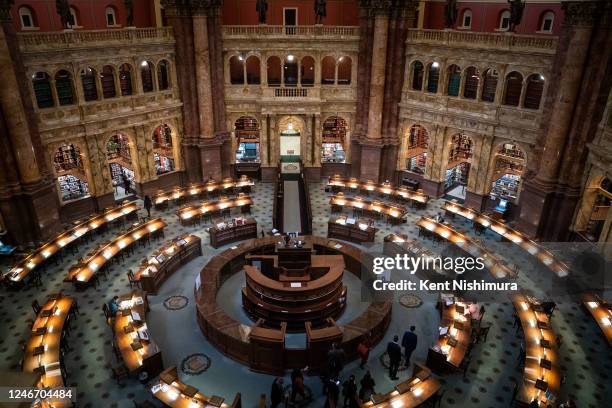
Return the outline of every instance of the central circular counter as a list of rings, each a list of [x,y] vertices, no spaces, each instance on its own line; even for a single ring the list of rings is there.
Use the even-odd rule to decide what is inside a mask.
[[[316,276],[304,287],[297,287],[295,278],[291,276],[284,282],[263,275],[260,268],[249,266],[254,260],[270,259],[284,243],[280,237],[267,237],[248,240],[213,257],[204,267],[196,278],[195,297],[198,323],[205,337],[218,349],[226,355],[248,366],[253,370],[273,374],[281,374],[285,369],[309,367],[311,371],[318,371],[325,362],[326,354],[332,343],[338,343],[343,348],[348,358],[355,358],[358,344],[367,337],[372,345],[382,339],[391,319],[392,302],[388,301],[372,301],[364,312],[343,326],[337,325],[331,316],[337,316],[346,305],[346,288],[342,284],[342,274],[345,270],[362,279],[362,271],[369,271],[365,253],[354,246],[321,237],[307,236],[300,238],[306,246],[310,246],[319,258],[312,266],[315,270],[309,270]],[[264,287],[286,290],[291,298],[298,294],[298,299],[288,299],[287,308],[276,310],[281,318],[269,320],[270,316],[263,315],[270,309],[261,301],[253,298],[244,304],[246,311],[257,320],[253,325],[242,324],[231,317],[220,307],[216,300],[218,290],[228,278],[244,270],[247,278],[262,291]],[[312,293],[311,289],[322,294],[332,294],[325,302],[316,302],[330,315],[320,318],[312,309],[293,306],[296,313],[291,316],[304,325],[307,340],[305,348],[285,348],[285,338],[287,319],[282,319],[283,309],[289,314],[292,302],[299,302],[300,293]],[[331,263],[329,270],[317,276],[316,268],[322,265],[318,262]],[[256,313],[248,309],[259,302]],[[243,291],[243,301],[245,294],[248,285]],[[274,291],[276,301],[279,294]]]

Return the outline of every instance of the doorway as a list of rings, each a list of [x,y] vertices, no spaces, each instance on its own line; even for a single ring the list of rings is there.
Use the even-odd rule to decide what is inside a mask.
[[[283,25],[285,26],[286,34],[291,35],[296,34],[295,26],[297,26],[297,8],[283,8]]]

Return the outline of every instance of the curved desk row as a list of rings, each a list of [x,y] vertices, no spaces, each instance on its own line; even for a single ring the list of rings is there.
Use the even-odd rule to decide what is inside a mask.
[[[419,233],[427,236],[433,234],[446,240],[473,257],[482,258],[486,268],[494,277],[499,279],[514,276],[515,274],[505,263],[505,262],[497,257],[491,252],[465,235],[458,232],[449,226],[438,222],[428,217],[422,217],[416,224],[420,228]]]
[[[438,380],[433,377],[429,369],[415,362],[415,364],[412,377],[396,385],[393,390],[383,394],[375,394],[371,397],[371,401],[366,402],[361,405],[361,408],[414,408],[420,406],[436,394],[441,386]]]
[[[8,281],[14,283],[23,281],[28,275],[31,272],[43,265],[55,255],[70,245],[78,243],[78,241],[92,232],[103,228],[111,222],[123,218],[129,218],[137,214],[138,207],[134,202],[129,202],[118,207],[110,209],[101,214],[95,215],[85,221],[77,223],[74,227],[57,235],[46,243],[37,248],[35,251],[12,267],[4,276]]]
[[[65,387],[60,346],[64,329],[74,303],[73,298],[61,294],[51,295],[43,306],[32,326],[31,336],[25,345],[22,371],[41,375],[37,388],[56,388]],[[70,403],[53,403],[54,407],[70,406]]]
[[[557,338],[550,325],[550,321],[537,302],[521,294],[512,295],[512,301],[516,313],[520,320],[525,339],[525,359],[523,377],[515,400],[527,406],[536,399],[541,407],[546,407],[550,399],[547,395],[549,394],[553,397],[558,397],[561,383],[560,359],[558,352]]]
[[[235,218],[228,222],[223,222],[212,226],[209,230],[210,245],[215,248],[234,242],[252,238],[257,238],[257,221],[253,218]]]
[[[231,318],[216,302],[216,295],[221,285],[227,278],[243,269],[248,254],[261,254],[272,253],[279,244],[279,238],[272,236],[245,241],[236,247],[228,249],[213,257],[202,270],[196,280],[195,295],[198,321],[202,331],[209,341],[225,354],[257,370],[273,373],[281,372],[287,368],[302,368],[307,365],[316,369],[317,363],[321,357],[321,353],[312,353],[307,349],[284,349],[284,343],[275,343],[274,360],[266,367],[261,369],[253,365],[253,359],[257,357],[249,336],[252,328]],[[372,302],[366,311],[343,327],[341,344],[349,358],[356,357],[357,345],[370,334],[372,345],[381,340],[390,321],[392,305],[390,301]],[[308,236],[302,238],[307,245],[312,245],[317,254],[342,255],[347,270],[361,278],[362,266],[366,270],[368,264],[362,251],[352,246],[320,237]],[[324,346],[328,351],[331,342]]]
[[[370,242],[374,242],[376,231],[379,230],[372,225],[372,220],[368,219],[362,219],[356,220],[347,216],[341,216],[337,217],[331,217],[328,222],[328,231],[327,236],[330,238],[334,238],[359,243]]]
[[[407,213],[406,208],[400,205],[392,204],[387,204],[377,200],[371,201],[365,200],[360,197],[346,197],[341,193],[340,193],[331,197],[329,202],[332,207],[332,212],[342,212],[344,207],[349,207],[357,210],[371,213],[379,216],[384,215],[388,217],[388,219],[400,223]]]
[[[329,187],[335,192],[345,189],[364,192],[364,193],[375,192],[382,195],[398,198],[411,202],[419,207],[423,207],[427,204],[429,197],[421,191],[414,191],[404,187],[394,188],[391,183],[387,183],[377,184],[370,180],[366,181],[360,181],[356,178],[344,179],[339,176],[334,176],[329,178],[327,185]]]
[[[138,270],[134,275],[135,279],[140,282],[141,289],[148,293],[155,294],[164,281],[183,265],[202,254],[201,240],[199,236],[188,234],[184,234],[166,243],[158,249],[148,258],[142,261]]]
[[[72,282],[78,287],[82,287],[86,285],[94,275],[107,264],[107,262],[119,253],[137,242],[150,235],[159,235],[163,234],[163,230],[167,225],[162,218],[157,218],[142,224],[137,224],[127,232],[119,236],[96,250],[83,261],[70,269],[64,281],[67,282]]]
[[[238,189],[243,192],[250,192],[252,186],[254,186],[254,182],[248,177],[244,176],[236,180],[229,178],[220,182],[216,181],[209,181],[205,183],[192,185],[185,187],[176,187],[168,191],[161,191],[154,195],[152,200],[156,209],[160,209],[166,205],[169,201],[174,200],[179,201],[182,199],[199,197],[203,194],[215,192],[224,192],[231,189]]]
[[[566,277],[569,272],[569,267],[564,263],[556,259],[552,253],[520,232],[509,227],[503,223],[456,203],[447,201],[443,207],[447,214],[453,215],[456,214],[461,216],[484,228],[488,228],[500,235],[504,239],[517,245],[535,257],[545,266],[552,271],[559,277]]]
[[[392,233],[384,237],[384,245],[383,250],[386,256],[394,256],[398,254],[402,255],[405,253],[411,256],[429,259],[430,258],[436,258],[438,255],[434,253],[422,245],[417,241],[410,240],[407,235],[403,234]],[[423,273],[428,277],[438,278],[445,275],[445,271],[437,269],[434,264],[432,267],[424,267],[416,271]]]
[[[145,293],[135,291],[127,295],[120,296],[118,300],[119,309],[116,314],[113,326],[115,344],[120,353],[126,367],[130,373],[138,372],[144,370],[152,377],[160,373],[163,369],[163,365],[161,352],[157,345],[150,338],[146,322],[146,314],[148,311],[148,305]]]
[[[214,407],[225,408],[241,408],[241,398],[240,393],[237,393],[232,403],[228,404],[224,402],[224,398],[216,396],[206,396],[196,388],[188,385],[179,380],[177,367],[170,367],[161,373],[158,380],[151,386],[151,393],[167,407],[180,408],[210,408]]]
[[[177,212],[181,225],[191,225],[198,221],[199,217],[215,213],[219,213],[224,210],[228,211],[233,208],[241,208],[243,213],[250,213],[250,206],[253,205],[253,201],[251,197],[242,194],[235,198],[224,198],[214,201],[205,201],[199,204],[180,208]]]
[[[607,342],[609,347],[612,347],[612,304],[603,300],[598,296],[592,293],[587,293],[582,296],[582,302],[584,307],[599,326]]]

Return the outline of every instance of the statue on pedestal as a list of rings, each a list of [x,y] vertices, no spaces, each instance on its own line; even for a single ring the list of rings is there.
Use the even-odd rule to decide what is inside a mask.
[[[325,16],[326,18],[326,0],[315,0],[314,4],[315,18],[315,24],[322,24],[322,21]]]
[[[60,18],[63,29],[68,29],[72,27],[71,20],[70,6],[69,5],[68,0],[56,0],[56,11]]]
[[[510,14],[509,31],[514,32],[516,26],[520,24],[522,17],[525,5],[525,0],[507,0],[510,5]]]
[[[457,16],[458,11],[457,4],[457,0],[446,0],[445,8],[444,12],[445,22],[445,28],[453,28],[455,24]]]
[[[266,24],[266,18],[268,7],[268,5],[267,0],[257,0],[256,5],[256,11],[258,12],[259,18],[259,23],[262,24]]]
[[[123,2],[127,13],[126,18],[126,26],[129,27],[133,27],[134,23],[134,18],[133,14],[134,10],[133,5],[133,0],[124,0]]]

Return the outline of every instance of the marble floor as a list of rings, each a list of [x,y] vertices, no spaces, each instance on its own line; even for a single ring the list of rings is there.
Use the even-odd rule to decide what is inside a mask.
[[[161,245],[161,241],[152,242],[148,247],[139,247],[123,264],[113,266],[108,280],[101,279],[99,287],[78,292],[62,281],[67,269],[100,241],[111,239],[119,231],[110,231],[96,241],[81,245],[78,254],[46,269],[42,288],[28,287],[18,291],[1,290],[0,295],[0,371],[19,371],[22,352],[19,343],[27,339],[34,315],[30,305],[33,299],[43,302],[49,294],[61,290],[78,300],[81,314],[75,322],[70,338],[71,351],[66,355],[67,383],[77,388],[78,407],[133,407],[133,401],[149,400],[157,406],[162,406],[137,379],[129,379],[119,386],[112,380],[110,368],[117,365],[110,347],[112,333],[104,321],[100,306],[114,295],[130,292],[126,272]],[[147,318],[150,333],[161,349],[165,366],[177,365],[182,380],[209,395],[220,395],[231,401],[236,392],[242,393],[243,408],[256,408],[260,393],[268,393],[273,377],[253,372],[221,354],[205,340],[196,323],[193,296],[194,277],[209,259],[224,248],[214,249],[209,246],[205,227],[184,227],[179,224],[174,207],[162,212],[153,211],[153,216],[162,216],[167,221],[166,240],[187,231],[199,235],[203,241],[203,255],[183,267],[167,280],[157,295],[149,298],[151,310]],[[594,321],[583,313],[575,297],[559,289],[558,281],[550,278],[550,273],[513,245],[499,242],[499,238],[490,231],[481,236],[474,235],[467,220],[447,220],[471,237],[479,240],[490,250],[519,267],[518,284],[539,298],[554,298],[558,305],[552,319],[553,330],[564,338],[560,358],[564,378],[559,399],[575,398],[579,407],[596,408],[606,406],[605,397],[612,394],[612,354]],[[472,361],[465,380],[460,373],[440,378],[445,392],[441,407],[473,407],[496,408],[509,406],[514,385],[522,376],[517,360],[523,336],[512,328],[514,309],[507,297],[487,299],[485,322],[492,325],[487,342],[477,345],[472,355]],[[422,306],[408,309],[398,303],[394,304],[391,324],[382,342],[373,349],[367,368],[375,377],[377,392],[387,392],[397,381],[390,381],[383,363],[385,343],[414,323],[419,343],[412,360],[425,361],[428,349],[436,339],[439,318],[434,306],[436,295],[424,293]],[[438,253],[443,247],[419,238],[415,222],[422,216],[439,214],[443,200],[432,200],[425,211],[410,209],[406,223],[398,226],[377,222],[377,242],[390,232],[405,234]],[[272,229],[273,184],[259,183],[254,188],[252,213],[264,231]],[[310,185],[314,235],[325,235],[330,214],[329,195],[322,183]],[[245,319],[235,294],[243,282],[238,275],[226,282],[220,293],[227,310],[241,320]],[[195,353],[204,354],[209,363],[207,369],[195,376],[181,371],[181,363]],[[358,283],[347,279],[350,294],[345,319],[367,305],[355,294]],[[322,407],[321,385],[318,377],[306,377],[306,384],[312,395],[312,400],[303,406]],[[172,296],[184,296],[187,302],[184,308],[172,311],[163,302]],[[354,361],[344,368],[342,379],[354,373],[359,381],[365,372]],[[556,255],[567,257],[579,249],[566,246],[554,250]],[[288,340],[289,347],[299,347],[303,340],[297,336]],[[571,286],[586,285],[580,275],[571,280]],[[407,378],[411,370],[406,369],[399,372],[400,380]],[[9,265],[0,263],[3,272]]]

